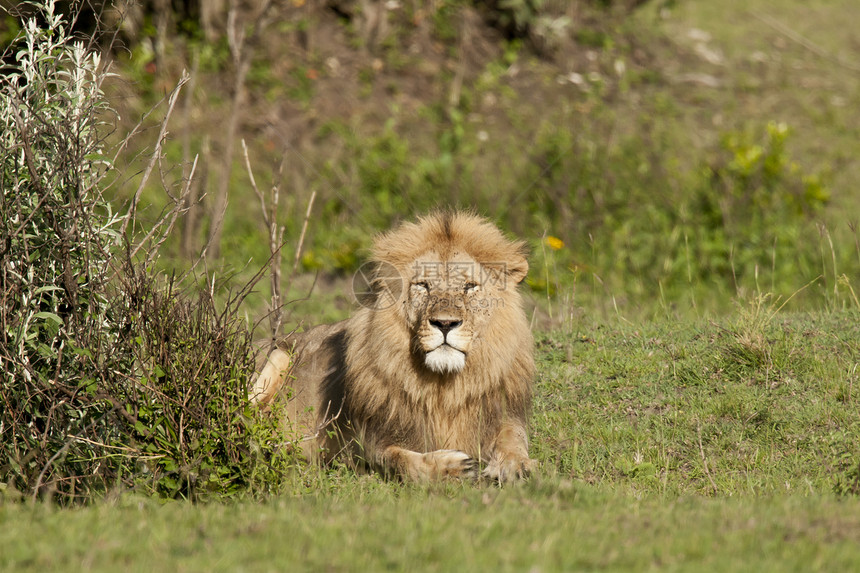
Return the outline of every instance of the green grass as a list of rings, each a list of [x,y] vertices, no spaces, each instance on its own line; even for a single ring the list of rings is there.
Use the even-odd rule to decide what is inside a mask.
[[[856,414],[856,373],[859,332],[856,313],[843,315],[775,316],[765,323],[745,316],[725,325],[663,322],[613,328],[602,325],[570,335],[554,335],[539,339],[539,357],[544,366],[535,416],[536,436],[533,449],[555,471],[570,478],[611,487],[624,494],[699,495],[734,496],[738,495],[815,494],[831,490],[838,475],[848,469],[844,464],[860,462],[860,446],[854,438],[860,427],[860,418]]]
[[[538,337],[539,373],[530,449],[541,469],[525,484],[501,489],[491,485],[454,483],[425,487],[386,482],[373,475],[356,475],[344,468],[298,467],[282,493],[265,499],[192,505],[119,494],[85,508],[60,510],[49,504],[2,503],[0,510],[0,569],[53,570],[272,570],[543,570],[847,571],[860,567],[860,497],[835,495],[836,484],[848,484],[860,458],[857,366],[860,361],[860,314],[854,313],[783,314],[767,299],[756,299],[722,322],[681,322],[665,319],[632,325],[622,320],[582,322]]]
[[[860,563],[858,500],[814,499],[799,497],[706,499],[698,497],[669,500],[649,495],[641,499],[612,495],[570,482],[535,480],[522,487],[505,490],[450,487],[430,490],[389,486],[356,493],[278,499],[266,504],[209,505],[195,508],[182,503],[161,504],[132,498],[83,510],[57,512],[46,507],[0,507],[7,532],[0,541],[0,567],[7,570],[248,571],[381,571],[386,570],[463,571],[851,571]]]

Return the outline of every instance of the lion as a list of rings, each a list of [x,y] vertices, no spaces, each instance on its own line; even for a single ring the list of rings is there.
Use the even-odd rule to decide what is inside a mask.
[[[372,250],[373,272],[361,308],[349,319],[296,333],[277,343],[249,392],[250,399],[265,409],[280,401],[289,429],[300,432],[304,455],[326,462],[342,455],[384,475],[417,482],[484,477],[501,482],[521,480],[532,470],[535,462],[528,457],[528,426],[535,373],[533,340],[517,287],[529,270],[524,242],[508,240],[493,224],[473,213],[438,211],[378,236]]]

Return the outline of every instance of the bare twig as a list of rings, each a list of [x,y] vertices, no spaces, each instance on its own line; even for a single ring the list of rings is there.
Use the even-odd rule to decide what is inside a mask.
[[[162,229],[162,234],[158,241],[148,250],[146,263],[147,267],[158,253],[160,247],[171,233],[179,216],[187,212],[190,207],[188,200],[197,164],[198,156],[195,157],[191,170],[182,192],[176,200],[175,204],[134,249],[129,256],[130,258],[134,257],[144,244],[148,242],[157,230]],[[169,223],[165,226],[162,225],[169,219]]]
[[[44,477],[48,470],[59,457],[66,454],[73,441],[68,439],[65,444],[49,459],[43,467],[39,475],[33,488],[32,501],[35,502],[42,485]]]
[[[269,317],[270,321],[271,339],[275,339],[280,329],[282,322],[281,267],[281,258],[280,253],[284,244],[283,240],[284,226],[278,227],[277,220],[277,215],[280,193],[280,181],[283,171],[285,160],[281,161],[276,182],[272,185],[268,206],[264,196],[258,187],[251,167],[246,143],[244,139],[241,140],[246,167],[252,187],[260,202],[261,211],[264,223],[269,234],[269,238],[271,273],[271,287],[272,293]]]
[[[297,269],[300,259],[306,232],[308,225],[309,219],[316,195],[316,190],[313,190],[308,204],[298,244],[296,250],[293,266],[291,272],[290,280],[291,280]]]
[[[127,214],[120,228],[119,234],[124,235],[129,224],[134,224],[137,206],[145,186],[155,165],[158,161],[161,155],[162,146],[166,136],[168,123],[182,86],[191,78],[185,71],[183,74],[176,86],[171,93],[168,102],[168,108],[162,123],[155,149],[145,170],[142,178],[137,190],[134,195]]]
[[[246,143],[244,138],[242,138],[241,142],[245,164],[246,168],[252,188],[259,200],[264,223],[268,229],[270,225],[270,221],[267,208],[263,194],[260,191],[258,187],[251,167]]]
[[[343,407],[342,402],[337,413],[330,418],[327,418],[329,411],[330,411],[331,401],[327,402],[326,410],[321,421],[318,425],[314,434],[304,436],[297,442],[304,442],[313,440],[318,438],[321,432],[328,426],[337,420],[341,414]]]
[[[139,454],[140,450],[126,446],[115,446],[99,442],[83,437],[70,434],[67,437],[72,440],[85,443],[107,449],[111,449],[134,454]],[[163,457],[162,455],[157,457]]]
[[[750,14],[775,30],[820,57],[833,62],[847,69],[856,73],[860,73],[860,65],[849,62],[838,56],[833,54],[777,20],[769,15],[755,11],[750,11]]]
[[[154,105],[146,111],[138,122],[127,134],[116,148],[114,155],[111,161],[111,165],[116,165],[119,158],[126,149],[130,141],[141,132],[143,125],[154,112],[159,108],[166,98],[168,98],[173,94],[169,94],[168,96],[162,98]]]
[[[281,250],[284,245],[283,237],[284,233],[284,226],[277,227],[277,208],[279,201],[281,179],[285,161],[284,157],[279,168],[278,177],[271,190],[272,202],[272,211],[270,219],[270,250],[272,257],[271,285],[272,289],[271,309],[273,314],[270,319],[271,334],[273,341],[280,331],[283,318],[282,308],[281,275]]]
[[[194,180],[188,200],[191,207],[185,216],[182,232],[182,253],[190,260],[195,253],[195,237],[197,236],[202,218],[203,204],[206,197],[205,189],[207,185],[210,150],[209,137],[204,136],[200,152],[201,157],[200,164],[200,175]],[[202,250],[198,254],[202,257]]]

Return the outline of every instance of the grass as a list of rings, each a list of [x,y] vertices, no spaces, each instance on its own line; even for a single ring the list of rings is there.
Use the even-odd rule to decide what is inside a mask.
[[[140,570],[217,571],[289,569],[295,571],[467,570],[536,571],[846,571],[855,569],[860,553],[855,539],[860,535],[859,502],[797,497],[712,500],[701,498],[674,499],[617,497],[579,485],[536,480],[523,487],[505,490],[461,488],[426,490],[388,486],[357,494],[279,499],[267,504],[211,505],[191,508],[179,502],[162,506],[150,500],[127,499],[79,511],[57,512],[45,507],[12,506],[0,510],[7,523],[13,518],[16,524],[0,542],[0,567],[17,570]]]
[[[846,463],[860,459],[860,448],[852,438],[860,421],[854,414],[853,384],[857,357],[855,314],[775,317],[765,325],[744,317],[727,325],[661,322],[614,328],[603,326],[575,335],[541,338],[538,351],[545,368],[535,417],[541,436],[534,441],[538,455],[564,476],[597,484],[610,483],[623,494],[658,493],[662,495],[771,495],[796,492],[807,494],[829,491]]]
[[[58,510],[50,504],[0,504],[0,569],[259,570],[288,567],[292,570],[587,570],[806,571],[851,570],[860,565],[860,497],[835,495],[834,487],[846,482],[860,459],[857,364],[860,360],[860,322],[857,312],[801,314],[774,313],[773,301],[758,298],[721,322],[658,320],[632,325],[622,320],[582,320],[575,326],[538,336],[539,370],[531,449],[541,468],[527,483],[514,487],[452,483],[428,487],[399,484],[337,468],[326,470],[299,466],[281,494],[266,499],[195,505],[120,494],[81,509]]]

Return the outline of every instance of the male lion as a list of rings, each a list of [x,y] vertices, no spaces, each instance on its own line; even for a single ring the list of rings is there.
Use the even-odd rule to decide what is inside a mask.
[[[277,345],[251,389],[251,399],[267,408],[277,396],[284,396],[287,424],[302,433],[305,455],[326,461],[342,452],[381,473],[419,481],[431,481],[446,477],[477,478],[480,463],[485,477],[505,482],[525,477],[534,463],[528,456],[527,424],[534,376],[533,342],[517,287],[529,271],[523,242],[511,242],[491,223],[470,213],[437,212],[377,237],[373,250],[374,271],[369,295],[352,318],[292,335]]]

